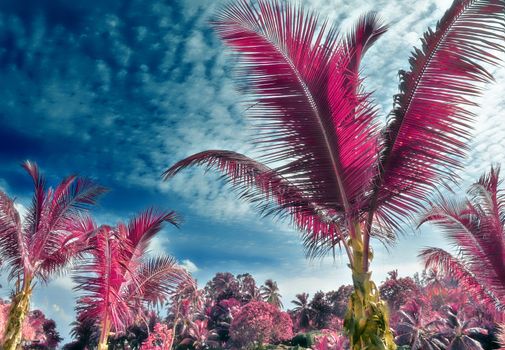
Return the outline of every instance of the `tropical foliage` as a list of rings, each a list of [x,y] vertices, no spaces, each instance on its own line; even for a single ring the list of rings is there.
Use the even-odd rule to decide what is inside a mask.
[[[493,168],[469,188],[467,198],[459,200],[442,199],[429,210],[424,216],[422,222],[431,222],[442,228],[444,233],[458,248],[459,252],[458,256],[454,256],[450,253],[440,248],[426,248],[420,254],[428,267],[436,267],[446,274],[457,278],[464,287],[471,291],[489,305],[496,307],[497,311],[503,312],[505,296],[505,261],[502,256],[505,252],[505,198],[500,187],[499,168]]]
[[[258,205],[264,213],[289,216],[294,225],[304,232],[304,242],[310,255],[324,254],[339,246],[344,246],[352,272],[354,290],[345,323],[352,349],[395,349],[387,311],[371,279],[369,265],[372,258],[370,238],[374,236],[389,241],[407,218],[419,210],[439,183],[453,178],[467,150],[473,114],[467,108],[475,104],[473,98],[480,93],[482,85],[493,78],[482,64],[497,64],[498,60],[494,53],[503,49],[505,1],[456,0],[434,29],[426,32],[422,40],[422,48],[415,50],[410,60],[410,71],[400,71],[400,92],[394,98],[394,108],[386,125],[379,127],[378,111],[370,96],[363,88],[360,67],[364,54],[387,30],[375,13],[363,15],[348,35],[339,36],[337,29],[297,6],[274,0],[260,0],[254,3],[243,0],[229,3],[217,13],[214,28],[221,38],[240,58],[239,79],[250,97],[248,111],[259,130],[255,139],[263,155],[260,162],[232,151],[211,150],[192,155],[169,168],[164,174],[167,180],[186,167],[198,165],[221,170],[244,198]]]

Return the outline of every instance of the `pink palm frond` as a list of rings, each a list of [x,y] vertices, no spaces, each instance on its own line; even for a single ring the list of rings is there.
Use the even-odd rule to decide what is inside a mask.
[[[365,17],[344,45],[334,28],[328,28],[324,22],[320,33],[316,31],[319,21],[315,15],[303,13],[302,9],[275,1],[259,1],[257,8],[245,1],[228,4],[217,16],[214,27],[225,42],[240,54],[245,83],[252,88],[256,106],[250,109],[251,117],[256,120],[260,133],[258,141],[266,151],[265,160],[273,162],[282,161],[288,163],[270,170],[259,162],[253,164],[242,155],[230,154],[231,158],[239,158],[240,166],[253,165],[245,171],[260,169],[261,179],[245,185],[261,183],[259,190],[290,189],[277,196],[296,195],[295,205],[310,197],[310,206],[320,208],[332,208],[334,212],[344,211],[355,214],[363,193],[363,185],[369,183],[372,176],[371,164],[375,161],[377,130],[374,123],[375,109],[364,94],[359,91],[360,82],[355,72],[361,56],[369,46],[384,30],[373,15]],[[217,158],[222,159],[224,154],[208,153],[180,162],[165,173],[168,178],[185,166],[205,163],[205,156],[209,157],[207,164],[217,163]],[[294,204],[291,197],[282,203],[288,206]],[[242,173],[227,173],[234,180]],[[318,219],[316,225],[308,228],[319,230]],[[302,210],[307,210],[307,205],[302,202]]]
[[[152,305],[161,305],[166,302],[168,297],[176,293],[179,286],[193,280],[189,273],[185,269],[180,266],[174,258],[166,256],[159,256],[157,257],[148,259],[138,268],[138,279],[137,283],[132,290],[132,298],[140,294],[144,303]]]
[[[189,157],[179,162],[165,172],[165,180],[191,165],[201,165],[222,170],[231,183],[242,192],[242,198],[258,203],[266,214],[286,213],[304,233],[304,243],[310,255],[325,254],[342,242],[350,258],[353,257],[346,240],[358,230],[363,230],[363,267],[368,272],[370,237],[386,227],[385,241],[409,218],[427,204],[434,187],[456,177],[456,172],[466,154],[473,116],[469,109],[476,105],[473,99],[492,78],[484,66],[498,64],[498,52],[503,51],[505,1],[501,0],[455,0],[434,30],[429,30],[422,39],[422,48],[415,50],[410,60],[410,72],[401,71],[400,93],[395,97],[394,109],[382,133],[377,127],[377,112],[368,92],[364,91],[360,71],[361,59],[368,49],[387,29],[373,12],[360,18],[350,34],[341,36],[334,27],[311,12],[278,0],[238,1],[223,6],[212,23],[218,35],[238,56],[238,78],[252,105],[247,111],[258,131],[254,140],[259,146],[263,164],[229,151],[207,151]]]
[[[115,231],[110,227],[105,226],[100,228],[93,240],[93,245],[92,256],[90,256],[82,263],[77,266],[74,280],[76,283],[75,290],[80,290],[83,294],[78,300],[78,307],[77,309],[80,319],[87,319],[102,320],[106,319],[120,330],[124,330],[133,321],[128,302],[119,292],[123,283],[125,283],[125,269],[128,259],[123,241],[117,237]]]
[[[177,227],[178,227],[180,220],[173,211],[165,212],[167,211],[158,211],[152,208],[150,208],[142,212],[129,221],[127,228],[127,237],[133,247],[141,249],[141,253],[145,253],[144,249],[146,248],[151,238],[160,231],[164,222],[167,222]]]
[[[504,223],[501,219],[503,215],[502,195],[500,187],[499,168],[492,167],[489,172],[481,177],[468,191],[468,199],[464,201],[452,202],[446,199],[432,206],[426,213],[420,223],[431,222],[439,226],[451,241],[455,244],[459,251],[459,255],[456,259],[448,253],[440,250],[426,250],[422,254],[425,261],[434,267],[439,266],[447,273],[451,273],[455,268],[460,272],[453,272],[472,288],[480,288],[479,292],[486,298],[491,297],[492,303],[502,309],[505,302],[505,240]]]
[[[29,235],[35,235],[38,230],[41,221],[45,203],[46,199],[45,186],[46,182],[44,177],[40,174],[37,164],[27,161],[22,165],[32,179],[34,184],[34,194],[32,200],[32,205],[29,211],[29,213],[26,219],[26,230]]]
[[[78,234],[84,234],[80,231],[70,232],[67,230],[74,227],[74,221],[80,221],[79,214],[88,209],[88,207],[95,204],[97,198],[105,192],[105,189],[86,179],[70,177],[57,187],[54,192],[49,190],[45,198],[46,203],[41,215],[38,230],[33,234],[28,237],[30,256],[31,261],[40,261],[40,264],[44,263],[46,259],[50,260],[57,251],[70,253],[73,251],[66,249],[61,251],[62,243],[68,242],[68,238],[79,239]],[[56,272],[63,265],[59,264],[52,264]],[[43,270],[38,270],[39,277],[44,279]],[[62,263],[69,259],[61,259]],[[54,271],[52,269],[44,271]]]
[[[500,0],[483,1],[479,0],[455,0],[452,6],[438,23],[435,31],[429,30],[425,33],[422,43],[422,49],[416,49],[410,61],[412,69],[408,72],[401,71],[400,93],[395,97],[395,108],[384,133],[385,137],[375,191],[378,197],[379,215],[382,219],[394,225],[399,218],[419,209],[440,179],[452,179],[467,153],[473,115],[467,107],[477,105],[470,99],[480,94],[483,83],[491,81],[493,76],[480,64],[498,64],[498,58],[493,54],[504,50],[503,39],[505,32],[503,24],[504,2]]]
[[[59,273],[66,267],[71,260],[79,255],[80,250],[77,243],[83,240],[85,235],[89,235],[93,225],[90,219],[84,219],[84,214],[89,207],[95,204],[97,198],[105,192],[104,188],[97,185],[89,180],[72,176],[65,178],[54,190],[46,187],[46,180],[41,174],[36,164],[26,160],[23,166],[33,180],[34,186],[34,196],[23,225],[13,203],[4,193],[0,194],[0,217],[2,229],[0,236],[0,245],[3,245],[0,253],[10,270],[9,275],[11,279],[21,276],[31,278],[36,277],[45,282]]]
[[[300,8],[276,1],[259,1],[257,7],[245,1],[230,4],[219,12],[214,27],[224,42],[241,55],[244,83],[252,89],[255,106],[249,110],[251,119],[256,120],[259,133],[257,139],[265,153],[264,159],[268,161],[289,161],[285,165],[275,169],[309,196],[319,205],[350,213],[358,203],[363,192],[363,185],[369,182],[372,175],[370,166],[375,161],[377,132],[374,121],[375,110],[366,97],[356,91],[359,82],[348,68],[358,61],[357,56],[361,53],[354,49],[351,56],[339,38],[335,28],[329,28],[324,21],[318,33],[317,28],[320,22],[314,14],[305,12]],[[381,28],[373,28],[370,33],[379,35]],[[357,36],[356,40],[363,39],[363,35]],[[371,26],[378,22],[369,20]]]
[[[44,279],[48,276],[56,276],[64,272],[71,267],[72,262],[82,259],[85,253],[91,249],[90,245],[92,241],[92,237],[95,235],[98,228],[92,218],[88,216],[78,216],[69,221],[67,219],[67,224],[63,230],[71,233],[67,235],[57,235],[53,240],[53,249],[47,249],[39,269],[40,278]],[[62,270],[62,266],[68,267]]]
[[[463,262],[452,256],[451,254],[444,250],[439,248],[427,248],[422,250],[419,256],[425,261],[425,265],[427,268],[434,267],[438,268],[444,273],[455,278],[466,287],[464,288],[473,295],[490,305],[493,305],[499,309],[503,310],[504,306],[498,295],[495,295],[492,290],[486,288],[484,284],[480,281],[476,275],[465,266]]]
[[[302,231],[308,233],[307,239],[316,241],[323,237],[331,237],[336,244],[343,236],[339,236],[340,232],[338,226],[334,224],[334,218],[337,214],[334,210],[321,206],[309,199],[303,191],[277,171],[244,155],[232,151],[209,150],[191,156],[176,163],[163,174],[166,180],[174,176],[183,169],[195,165],[203,166],[209,169],[214,168],[224,173],[232,187],[240,193],[241,197],[257,205],[261,212],[266,215],[274,215],[282,217],[286,214],[290,216],[293,224]]]
[[[17,276],[23,269],[23,263],[28,255],[24,236],[22,234],[22,226],[20,217],[18,212],[14,206],[14,201],[1,191],[0,192],[0,249],[3,265],[11,267],[11,277]]]
[[[388,30],[387,26],[383,25],[376,12],[370,12],[360,17],[352,31],[347,35],[345,43],[347,54],[350,58],[348,69],[358,78],[361,60],[366,52],[380,37],[383,34]]]

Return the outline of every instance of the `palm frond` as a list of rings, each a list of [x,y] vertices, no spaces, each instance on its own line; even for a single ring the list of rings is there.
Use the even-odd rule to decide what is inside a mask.
[[[128,238],[134,246],[135,246],[141,242],[148,242],[154,235],[160,231],[164,222],[168,222],[177,227],[180,221],[175,212],[171,211],[160,211],[150,208],[133,217],[129,222],[127,230],[128,230]]]
[[[185,168],[197,165],[206,167],[208,169],[214,168],[224,173],[226,179],[241,196],[241,198],[255,204],[264,215],[273,215],[283,218],[286,214],[290,217],[293,224],[306,234],[305,236],[308,241],[316,241],[323,237],[332,237],[336,245],[340,240],[338,229],[334,222],[337,213],[333,210],[318,205],[309,199],[299,188],[273,169],[244,155],[232,151],[211,150],[195,154],[178,162],[163,173],[165,181],[169,179]]]
[[[365,32],[358,30],[354,41],[348,40],[348,47],[363,39],[365,44],[352,47],[352,54],[338,37],[336,29],[319,20],[313,13],[306,13],[300,8],[278,1],[257,1],[257,7],[244,0],[226,5],[218,14],[214,26],[224,42],[240,55],[240,70],[244,85],[250,87],[254,107],[249,109],[250,117],[255,120],[258,131],[257,141],[265,152],[264,160],[268,162],[282,162],[287,163],[274,169],[319,205],[352,214],[360,205],[365,186],[369,183],[372,176],[376,153],[376,138],[375,109],[366,95],[356,90],[360,83],[348,68],[359,62],[358,57],[373,40],[364,39],[380,35],[381,29],[376,27],[377,22],[366,16]]]
[[[458,249],[461,262],[478,277],[478,281],[502,300],[505,296],[505,233],[500,217],[499,190],[499,172],[493,167],[489,173],[482,176],[478,182],[471,186],[468,192],[469,199],[461,201],[453,201],[446,199],[442,199],[425,213],[421,222],[430,222],[442,228],[443,232]]]
[[[160,231],[162,224],[166,221],[176,224],[178,223],[174,212],[163,212],[149,209],[136,216],[126,224],[120,222],[116,227],[102,226],[91,234],[86,234],[81,237],[92,246],[84,257],[84,261],[78,264],[73,278],[76,283],[75,290],[81,291],[77,309],[80,320],[95,320],[100,321],[107,320],[115,331],[123,331],[136,321],[137,311],[147,304],[154,304],[164,302],[180,283],[190,279],[190,275],[171,258],[165,257],[146,259],[147,246],[151,238]],[[84,222],[77,226],[88,227],[90,223]],[[76,246],[68,248],[79,249],[81,245],[76,242]],[[77,231],[76,236],[81,232]]]
[[[345,45],[348,57],[350,57],[348,69],[351,74],[358,76],[361,61],[367,50],[387,31],[388,27],[382,23],[377,13],[373,12],[369,12],[359,18],[351,32],[346,36]]]
[[[402,217],[420,209],[438,181],[455,179],[455,170],[461,167],[461,162],[467,154],[472,120],[474,116],[467,108],[475,105],[471,98],[481,93],[483,83],[491,81],[492,77],[482,64],[498,64],[498,59],[495,53],[503,50],[505,1],[501,0],[455,0],[452,6],[438,23],[435,31],[429,29],[422,38],[422,49],[416,49],[410,60],[410,72],[401,71],[400,93],[395,97],[395,107],[384,133],[385,138],[381,156],[379,174],[375,182],[379,217],[393,225],[397,224]]]
[[[178,227],[180,220],[175,211],[165,211],[157,210],[153,208],[149,208],[138,214],[129,221],[127,226],[118,225],[118,230],[120,231],[124,230],[125,239],[126,239],[131,247],[129,255],[131,253],[129,270],[134,270],[139,263],[138,259],[145,255],[150,241],[155,235],[161,231],[164,221]]]
[[[77,266],[73,278],[76,284],[73,289],[81,293],[77,303],[77,312],[81,320],[100,320],[108,319],[116,330],[123,330],[135,320],[127,301],[120,292],[122,286],[125,281],[125,268],[128,258],[125,254],[122,240],[117,238],[113,228],[104,225],[94,237],[92,242],[94,247],[87,259]]]
[[[25,161],[22,166],[25,169],[32,179],[34,184],[34,194],[32,198],[32,204],[29,209],[28,214],[26,218],[25,230],[29,236],[35,235],[38,230],[39,226],[41,222],[44,209],[46,201],[46,192],[45,188],[46,184],[45,178],[40,174],[38,166],[34,163],[30,161]]]
[[[53,192],[49,191],[46,197],[46,203],[38,230],[32,235],[30,235],[30,255],[32,261],[39,261],[47,266],[53,266],[55,270],[51,269],[45,271],[57,271],[67,263],[72,257],[68,256],[63,259],[63,255],[54,255],[54,253],[60,250],[61,244],[65,242],[75,233],[68,230],[81,220],[80,215],[92,205],[96,204],[96,199],[106,191],[106,189],[87,179],[70,176],[62,181]],[[39,271],[39,276],[43,277],[45,272]],[[55,264],[58,260],[63,264],[59,266]],[[44,259],[50,260],[45,264]],[[57,260],[51,259],[56,257],[59,256]],[[66,250],[67,254],[72,251]]]
[[[66,272],[74,266],[79,263],[86,253],[93,249],[92,244],[93,237],[97,232],[97,226],[91,217],[79,215],[80,216],[74,216],[71,220],[67,220],[67,224],[63,230],[63,234],[54,234],[51,240],[51,249],[46,249],[40,263],[37,274],[42,281],[47,282],[52,278],[59,276]]]
[[[467,269],[464,263],[460,261],[445,250],[438,248],[426,248],[418,255],[424,260],[426,268],[437,268],[442,272],[460,281],[468,292],[490,305],[497,307],[499,309],[504,310],[505,305],[502,304],[503,296],[495,295],[492,290],[486,288],[474,273]]]
[[[22,227],[20,217],[18,212],[14,206],[14,201],[5,194],[4,192],[0,191],[0,255],[3,263],[10,268],[10,278],[16,277],[23,269],[23,260],[27,258],[28,254],[25,240],[22,234]]]
[[[107,191],[107,189],[86,178],[79,178],[71,176],[65,180],[58,186],[56,188],[52,199],[50,215],[50,226],[55,229],[58,229],[58,223],[65,218],[81,212],[96,204],[96,200]]]
[[[174,258],[167,256],[158,256],[147,260],[140,266],[137,272],[138,278],[136,284],[131,286],[131,298],[140,300],[143,303],[151,305],[161,305],[169,299],[177,290],[178,286],[193,279],[185,269],[178,265]]]

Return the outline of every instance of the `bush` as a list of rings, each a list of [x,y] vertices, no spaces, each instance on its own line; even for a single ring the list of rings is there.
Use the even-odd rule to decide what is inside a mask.
[[[255,344],[261,345],[267,343],[277,343],[291,339],[293,335],[292,330],[293,325],[291,319],[287,313],[281,311],[274,306],[265,302],[255,301],[244,305],[238,312],[232,322],[230,329],[230,335],[234,345],[240,348],[249,348]]]

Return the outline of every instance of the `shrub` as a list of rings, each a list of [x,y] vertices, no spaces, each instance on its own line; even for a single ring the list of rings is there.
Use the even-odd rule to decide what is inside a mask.
[[[248,348],[255,344],[262,344],[272,342],[276,343],[290,339],[293,337],[292,329],[293,325],[291,319],[287,313],[281,311],[274,306],[265,302],[255,301],[244,305],[236,315],[232,322],[230,329],[230,335],[233,342],[238,348]]]

